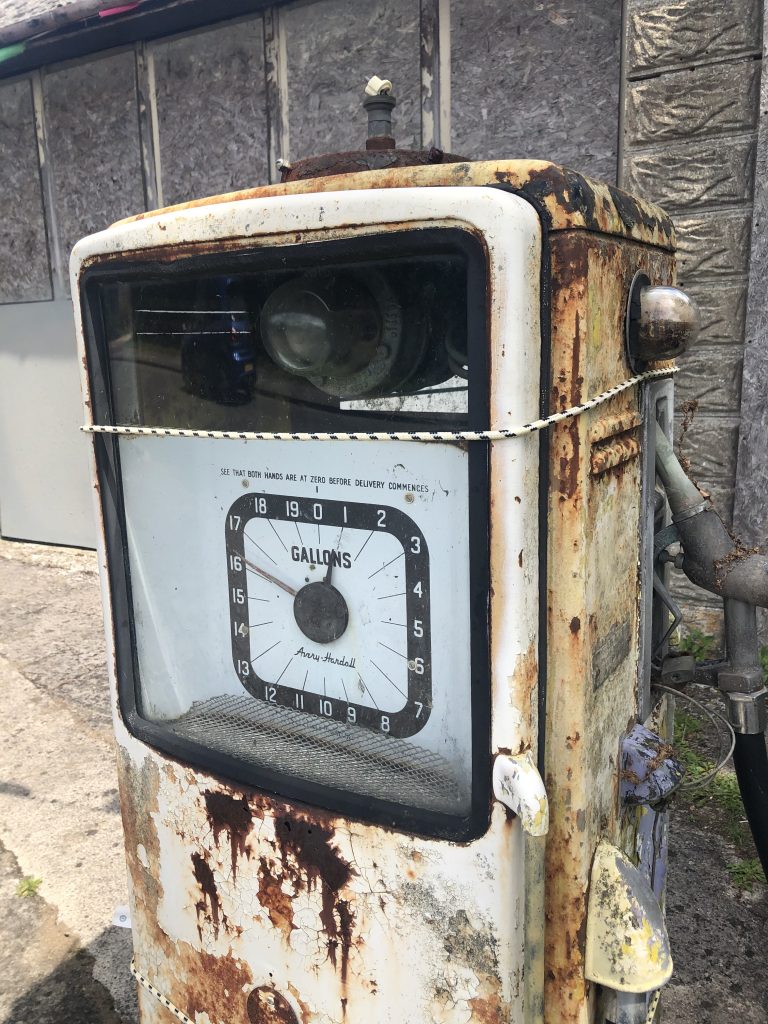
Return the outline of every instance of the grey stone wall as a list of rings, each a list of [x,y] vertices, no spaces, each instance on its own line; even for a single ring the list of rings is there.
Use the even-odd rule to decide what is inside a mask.
[[[564,0],[535,4],[507,0],[479,3],[474,0],[451,0],[451,103],[452,149],[475,160],[492,157],[549,159],[613,183],[617,174],[617,128],[620,78],[621,0]]]
[[[361,116],[361,90],[373,73],[392,81],[397,99],[396,128],[398,144],[407,148],[420,148],[419,21],[419,0],[379,0],[361,5],[355,0],[324,0],[320,3],[287,6],[280,14],[285,35],[289,141],[282,156],[297,159],[314,154],[359,148],[365,133],[365,120]]]
[[[768,501],[768,148],[768,75],[763,79],[756,153],[756,172],[752,222],[752,235],[748,298],[745,303],[746,323],[746,338],[742,392],[742,412],[735,500],[734,523],[746,545],[768,546],[768,517],[765,512]],[[768,32],[764,32],[764,48],[768,42]]]
[[[50,229],[57,232],[60,251],[66,260],[74,244],[85,235],[100,230],[115,220],[144,208],[137,112],[134,56],[131,51],[52,71],[43,76],[43,98],[55,217]],[[68,289],[67,265],[62,268],[62,277]]]
[[[52,295],[35,129],[31,86],[28,80],[0,85],[0,178],[2,182],[3,240],[0,246],[0,303],[50,299]]]
[[[157,113],[159,173],[164,204],[172,204],[198,196],[227,192],[266,180],[268,174],[266,93],[264,67],[262,18],[255,19],[160,43],[153,46],[154,84],[153,103]]]
[[[727,523],[732,523],[742,402],[744,340],[761,64],[762,4],[757,0],[734,0],[728,3],[694,0],[683,3],[661,3],[650,0],[628,0],[622,186],[661,204],[674,216],[680,247],[679,281],[701,305],[703,330],[698,345],[679,361],[682,371],[677,379],[677,436],[681,437],[680,408],[684,402],[701,403],[680,443],[680,451],[689,460],[692,477],[710,494]],[[720,603],[690,586],[681,576],[674,585],[692,624],[719,636],[721,628]]]
[[[741,403],[741,415],[734,509],[734,528],[746,546],[768,548],[768,411],[768,274],[768,75],[763,75],[760,91],[755,183],[753,202],[748,291],[744,298],[745,342]],[[762,643],[768,644],[768,610],[759,610],[758,617]],[[768,39],[765,21],[768,11],[763,11],[763,68],[765,64]]]

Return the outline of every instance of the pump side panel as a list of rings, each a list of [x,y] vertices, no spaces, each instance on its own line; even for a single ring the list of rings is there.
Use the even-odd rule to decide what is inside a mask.
[[[638,649],[641,458],[641,392],[636,387],[553,429],[550,447],[548,681],[546,783],[551,813],[546,859],[547,900],[545,1010],[546,1024],[586,1023],[594,995],[584,977],[584,950],[589,872],[596,844],[601,837],[620,845],[618,793],[620,739],[638,712]],[[576,232],[552,235],[552,411],[576,405],[633,375],[624,355],[623,333],[625,310],[631,280],[638,269],[646,272],[653,283],[672,283],[673,257],[654,248]]]

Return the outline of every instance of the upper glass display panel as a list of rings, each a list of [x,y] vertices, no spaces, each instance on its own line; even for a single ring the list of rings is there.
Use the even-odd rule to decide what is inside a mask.
[[[472,238],[458,231],[426,232],[349,243],[316,243],[236,256],[221,255],[204,263],[123,265],[121,274],[102,279],[91,298],[90,311],[105,341],[109,365],[107,405],[96,414],[116,424],[216,430],[297,431],[460,428],[468,423],[468,295],[472,295]],[[432,235],[427,247],[417,235]]]

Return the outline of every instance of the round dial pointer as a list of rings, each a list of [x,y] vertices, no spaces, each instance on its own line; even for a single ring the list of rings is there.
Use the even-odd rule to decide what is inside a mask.
[[[288,584],[280,580],[263,569],[257,566],[246,558],[244,560],[246,565],[250,570],[268,580],[288,593],[292,596],[296,597],[297,590],[292,587]]]

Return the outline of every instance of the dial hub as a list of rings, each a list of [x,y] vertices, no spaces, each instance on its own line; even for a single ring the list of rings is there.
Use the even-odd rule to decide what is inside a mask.
[[[347,628],[349,617],[348,607],[342,594],[331,584],[323,581],[306,584],[296,595],[293,608],[295,621],[305,636],[317,643],[329,643],[341,637]]]

